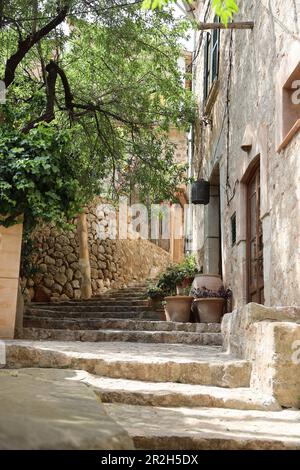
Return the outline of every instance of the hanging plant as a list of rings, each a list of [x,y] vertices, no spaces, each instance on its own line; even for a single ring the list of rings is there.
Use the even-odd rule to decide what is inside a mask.
[[[197,205],[201,204],[206,205],[209,203],[210,199],[210,184],[209,182],[204,180],[205,179],[200,179],[198,180],[192,184],[192,203]]]

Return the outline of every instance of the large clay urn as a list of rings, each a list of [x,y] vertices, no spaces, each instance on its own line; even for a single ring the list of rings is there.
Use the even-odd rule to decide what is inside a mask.
[[[192,284],[192,288],[200,289],[204,287],[205,288],[209,290],[218,291],[223,285],[222,279],[220,275],[216,274],[197,274],[194,279]]]
[[[22,224],[18,224],[8,228],[5,228],[0,225],[0,339],[10,338],[14,338],[16,315],[18,293],[19,275],[21,250],[22,236]]]
[[[193,300],[198,312],[200,323],[220,323],[224,312],[225,302],[224,298],[202,298]]]
[[[165,299],[166,303],[165,307],[166,321],[179,322],[186,323],[190,321],[191,310],[191,306],[193,301],[193,297],[187,296],[179,296],[166,297]]]

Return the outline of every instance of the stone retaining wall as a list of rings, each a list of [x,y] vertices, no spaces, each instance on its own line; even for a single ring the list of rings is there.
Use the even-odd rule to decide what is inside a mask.
[[[129,233],[129,239],[123,240],[113,240],[108,238],[108,232],[112,217],[112,208],[98,204],[90,209],[87,217],[89,230],[89,240],[92,286],[93,295],[98,295],[112,288],[121,288],[135,282],[142,282],[149,278],[156,277],[166,266],[170,261],[169,253],[147,240],[137,239],[137,234]],[[47,226],[36,230],[34,237],[35,251],[33,261],[38,271],[32,278],[22,281],[25,286],[25,297],[29,300],[37,301],[79,299],[81,295],[80,287],[81,275],[79,264],[79,256],[78,237],[75,229],[68,232],[62,232],[54,227]]]

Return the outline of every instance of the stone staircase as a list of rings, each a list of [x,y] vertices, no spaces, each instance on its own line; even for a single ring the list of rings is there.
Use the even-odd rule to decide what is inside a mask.
[[[7,364],[11,369],[42,368],[49,377],[55,368],[69,371],[68,378],[86,384],[103,402],[107,413],[129,433],[137,448],[154,450],[247,449],[300,449],[300,411],[282,410],[274,397],[260,393],[250,387],[252,364],[248,361],[239,359],[222,351],[220,325],[184,324],[160,321],[161,312],[151,310],[145,298],[145,286],[141,285],[105,295],[90,301],[32,305],[27,311],[24,320],[24,331],[22,339],[6,342]]]
[[[157,311],[152,309],[146,297],[146,285],[139,285],[117,291],[86,301],[81,301],[50,303],[34,303],[26,310],[22,338],[29,339],[68,341],[112,341],[195,344],[200,345],[222,345],[222,337],[219,324],[192,324],[168,323],[161,320],[164,311]]]

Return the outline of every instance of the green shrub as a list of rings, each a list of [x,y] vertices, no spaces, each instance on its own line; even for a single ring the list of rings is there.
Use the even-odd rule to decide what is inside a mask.
[[[157,284],[157,288],[164,292],[165,295],[176,295],[176,286],[184,281],[184,279],[193,278],[198,271],[198,270],[195,258],[193,255],[188,255],[182,262],[178,264],[170,265],[166,270],[160,277]]]
[[[24,216],[26,226],[34,226],[38,221],[53,222],[57,224],[61,224],[78,214],[84,203],[83,192],[79,181],[78,162],[81,156],[73,154],[71,150],[70,137],[67,131],[59,130],[56,126],[43,124],[36,127],[26,134],[7,126],[0,127],[0,224],[7,226],[15,224],[19,220],[20,214]]]

